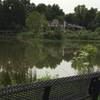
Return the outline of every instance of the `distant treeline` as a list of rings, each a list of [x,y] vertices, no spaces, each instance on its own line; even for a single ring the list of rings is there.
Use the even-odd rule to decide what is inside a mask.
[[[63,10],[59,7],[60,6],[55,4],[51,6],[51,5],[40,4],[36,6],[34,3],[30,3],[30,0],[4,0],[2,1],[0,0],[0,30],[14,30],[19,32],[21,30],[26,30],[27,26],[26,23],[26,19],[31,15],[33,11],[40,13],[36,15],[40,15],[44,16],[47,22],[49,22],[53,20],[53,19],[57,19],[61,22],[65,21],[72,24],[76,24],[84,27],[87,29],[91,30],[95,30],[98,27],[100,27],[100,12],[95,8],[88,9],[84,6],[86,5],[80,5],[76,7],[75,6],[74,13],[66,14],[63,12]],[[29,18],[31,18],[30,16]]]
[[[25,28],[26,25],[25,22],[27,18],[30,14],[31,13],[34,11],[36,11],[40,13],[40,14],[45,16],[48,21],[55,19],[59,19],[60,20],[64,19],[65,14],[64,13],[62,10],[62,9],[59,8],[59,6],[54,4],[53,6],[49,5],[47,6],[44,4],[40,4],[36,6],[34,3],[30,3],[30,0],[2,0],[4,1],[0,1],[0,30],[19,30]]]
[[[99,11],[95,8],[93,8],[89,9],[85,7],[87,6],[83,5],[78,5],[78,6],[74,8],[74,13],[67,14],[65,17],[65,20],[69,23],[71,23],[79,25],[85,27],[87,29],[93,30],[93,31],[98,27],[100,27],[100,11]]]

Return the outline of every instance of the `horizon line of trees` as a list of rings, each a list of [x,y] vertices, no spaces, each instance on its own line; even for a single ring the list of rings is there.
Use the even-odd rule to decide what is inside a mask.
[[[62,9],[61,10],[59,6],[55,4],[51,6],[51,5],[46,6],[45,4],[40,4],[36,6],[34,3],[30,3],[30,0],[4,0],[2,1],[0,0],[0,30],[21,30],[26,27],[26,21],[29,15],[30,17],[31,13],[35,11],[35,12],[40,13],[37,15],[41,15],[38,17],[45,16],[45,19],[48,21],[52,21],[54,19],[60,19],[58,20],[64,19],[65,14],[64,13]]]
[[[51,6],[52,5],[46,5],[42,3],[37,5],[37,7],[34,3],[30,3],[30,0],[4,0],[2,1],[0,0],[0,30],[14,30],[20,32],[18,31],[24,30],[28,28],[27,26],[33,26],[31,25],[26,25],[27,19],[31,22],[33,18],[34,20],[36,19],[35,23],[37,23],[44,22],[42,19],[47,21],[48,22],[52,21],[53,19],[57,19],[61,22],[66,21],[68,23],[79,25],[85,27],[86,29],[94,31],[97,27],[100,27],[100,11],[99,11],[95,8],[88,9],[85,5],[79,5],[74,9],[74,13],[65,14],[61,8],[60,9],[59,5],[55,4]],[[42,18],[40,22],[39,21],[40,18]],[[34,24],[34,23],[33,21],[33,23],[30,24]],[[31,19],[29,19],[30,17]],[[38,28],[38,24],[37,25]],[[36,13],[33,13],[34,12]],[[33,16],[30,16],[31,15]]]
[[[69,23],[75,24],[85,27],[86,29],[94,31],[97,27],[100,27],[100,11],[97,10],[99,9],[91,7],[90,9],[86,8],[86,6],[84,5],[78,5],[78,6],[74,8],[74,13],[70,13],[65,16],[65,20]]]

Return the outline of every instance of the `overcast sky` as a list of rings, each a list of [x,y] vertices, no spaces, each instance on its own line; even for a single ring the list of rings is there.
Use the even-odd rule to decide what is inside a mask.
[[[40,3],[45,3],[46,5],[51,4],[51,5],[54,4],[54,3],[59,5],[61,9],[63,9],[64,12],[67,13],[73,12],[74,7],[75,7],[80,4],[85,4],[87,8],[92,8],[90,7],[98,8],[99,11],[100,9],[100,0],[31,0],[32,3],[33,1],[36,5]]]

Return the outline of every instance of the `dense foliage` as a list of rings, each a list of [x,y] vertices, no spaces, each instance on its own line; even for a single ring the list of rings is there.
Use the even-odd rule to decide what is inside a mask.
[[[87,6],[83,5],[78,5],[76,8],[75,6],[74,13],[67,14],[65,17],[65,20],[69,23],[71,23],[79,25],[85,27],[87,29],[93,30],[93,31],[98,27],[100,27],[100,12],[95,8],[91,8],[89,9],[85,7]]]
[[[31,30],[32,31],[38,33],[36,32],[43,31],[41,30],[45,28],[43,27],[47,27],[44,25],[47,25],[47,22],[44,16],[43,15],[39,15],[41,14],[35,11],[31,13],[30,13],[26,20],[26,24],[27,28]]]
[[[39,14],[40,17],[45,16],[45,17],[48,21],[58,18],[56,19],[61,19],[62,17],[63,15],[64,17],[64,12],[61,10],[59,6],[54,4],[53,6],[48,5],[47,7],[45,4],[40,4],[36,6],[34,3],[30,3],[30,0],[3,0],[5,1],[1,1],[0,4],[0,30],[21,30],[26,27],[25,20],[26,22],[27,17],[31,16],[31,13],[35,11],[35,12]],[[37,14],[35,15],[34,13],[33,17],[37,15]],[[38,20],[38,19],[39,18],[35,19]],[[33,21],[34,23],[34,20]]]
[[[94,46],[89,44],[87,45],[83,46],[85,47],[80,48],[80,50],[75,53],[75,55],[72,60],[72,67],[79,70],[80,73],[87,73],[88,71],[88,73],[93,71],[93,66],[95,62],[97,52],[98,52],[97,48]]]
[[[0,30],[10,30],[22,28],[24,25],[25,27],[25,12],[24,5],[20,2],[17,0],[4,0],[2,4],[1,2],[0,12],[1,16],[0,14]]]
[[[92,8],[88,9],[85,5],[79,5],[74,9],[74,13],[66,14],[63,11],[57,4],[52,5],[38,4],[37,7],[34,3],[30,3],[30,0],[2,0],[4,1],[0,1],[0,31],[4,30],[9,31],[9,30],[17,32],[23,31],[28,33],[32,33],[31,36],[34,34],[39,36],[39,37],[51,39],[62,39],[64,36],[64,38],[73,39],[83,39],[87,40],[88,39],[92,39],[97,40],[95,39],[100,39],[100,18],[100,10],[99,12],[96,8]],[[53,29],[48,25],[55,20],[55,19],[59,21],[59,24],[63,25],[64,21],[72,25],[74,24],[83,27],[81,28],[85,30],[77,31],[72,29],[68,30],[67,28],[61,28],[61,26],[55,27]]]

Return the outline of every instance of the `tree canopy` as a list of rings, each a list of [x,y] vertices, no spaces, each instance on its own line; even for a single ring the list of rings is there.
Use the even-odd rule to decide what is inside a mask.
[[[97,9],[95,8],[91,8],[89,9],[85,7],[87,6],[83,5],[78,5],[76,8],[75,6],[74,13],[66,14],[65,19],[68,23],[76,24],[84,27],[87,29],[91,30],[95,30],[97,28],[95,27],[100,27],[99,22],[100,24],[99,19],[100,19],[98,13],[99,13]]]
[[[61,8],[60,9],[59,5],[55,4],[51,5],[46,5],[42,3],[37,5],[33,4],[35,3],[30,3],[30,0],[4,0],[2,1],[0,0],[0,30],[19,30],[17,29],[22,30],[24,26],[25,29],[27,25],[26,26],[25,22],[27,18],[28,17],[32,15],[29,15],[33,12],[36,12],[40,14],[40,16],[45,16],[45,17],[47,20],[49,22],[55,19],[57,19],[62,22],[65,20],[67,22],[73,24],[79,25],[85,27],[85,28],[90,30],[94,30],[98,27],[100,27],[100,13],[96,8],[92,8],[88,9],[85,5],[79,5],[74,9],[74,13],[70,13],[65,15],[65,14]]]
[[[41,30],[46,22],[46,21],[45,17],[38,12],[34,11],[31,13],[30,13],[26,20],[26,26],[29,27],[27,28],[36,32]]]
[[[0,9],[1,7],[0,12],[1,12],[0,15],[1,13],[0,21],[1,25],[0,23],[0,30],[9,30],[10,29],[11,30],[16,29],[17,25],[18,26],[22,27],[25,26],[25,12],[23,4],[17,0],[4,0],[3,3],[3,5],[1,5]]]

